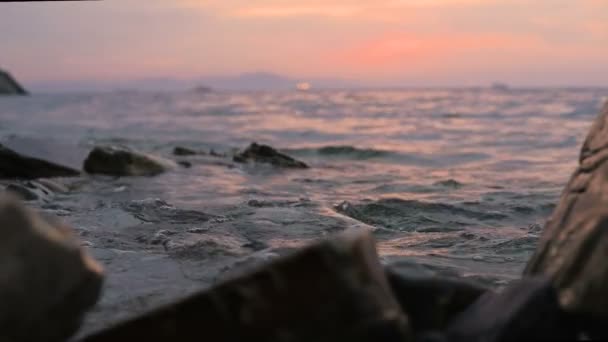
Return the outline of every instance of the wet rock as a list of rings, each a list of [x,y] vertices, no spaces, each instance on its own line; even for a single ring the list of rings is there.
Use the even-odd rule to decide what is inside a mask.
[[[70,191],[68,187],[63,184],[59,183],[59,182],[48,179],[39,179],[35,181],[40,184],[46,188],[47,189],[55,193],[67,193]]]
[[[48,196],[52,195],[52,192],[41,184],[37,182],[33,181],[26,181],[24,182],[17,182],[9,184],[5,190],[13,194],[26,201],[30,201],[48,198]]]
[[[102,283],[102,272],[100,266],[92,259],[84,253],[78,241],[65,226],[60,226],[57,220],[51,221],[26,208],[13,198],[7,196],[0,198],[0,228],[2,235],[0,242],[0,302],[2,306],[0,313],[0,341],[63,341],[75,332],[79,326],[85,312],[95,304],[100,294]]]
[[[606,262],[608,246],[608,166],[608,102],[595,121],[582,147],[578,166],[562,194],[558,205],[546,224],[536,251],[526,267],[525,275],[543,274],[551,278],[559,292],[560,302],[563,308],[572,313],[592,316],[603,319],[608,319],[608,266]]]
[[[207,291],[202,292],[84,339],[89,342],[132,340],[199,341],[203,333],[205,340],[222,341],[411,341],[408,322],[392,294],[376,255],[373,238],[368,234],[361,233],[345,236],[313,245],[287,257],[275,260],[264,267],[240,277],[225,282]]]
[[[392,289],[403,310],[408,315],[412,329],[417,335],[422,332],[437,331],[443,330],[449,321],[473,303],[484,293],[489,291],[489,289],[475,282],[460,278],[443,275],[415,264],[400,262],[386,266],[386,272]]]
[[[460,314],[451,320],[446,331],[450,342],[474,342],[478,341],[491,342],[503,342],[531,340],[571,340],[577,338],[577,328],[567,320],[567,315],[561,310],[558,300],[557,294],[549,278],[537,277],[521,280],[510,285],[498,294],[489,292],[480,297],[477,301]]]
[[[144,199],[146,200],[131,201],[123,206],[125,210],[140,220],[145,222],[154,223],[196,224],[206,222],[216,217],[216,216],[193,210],[189,210],[179,209],[168,203],[159,199]]]
[[[0,95],[28,95],[27,91],[6,71],[0,70]]]
[[[192,163],[188,161],[178,161],[177,163],[181,166],[185,168],[190,168],[192,167]]]
[[[199,153],[191,149],[183,147],[178,146],[173,149],[173,155],[180,156],[190,156],[199,154]]]
[[[308,165],[291,157],[281,153],[269,146],[265,145],[260,145],[256,143],[252,143],[246,150],[234,156],[233,159],[235,162],[244,163],[250,162],[271,164],[276,167],[291,168],[308,168]]]
[[[84,170],[89,173],[94,174],[102,174],[116,176],[152,176],[160,174],[169,170],[175,167],[175,163],[171,161],[123,147],[117,146],[98,146],[91,151],[84,163]]]
[[[70,177],[79,175],[80,171],[48,160],[36,158],[29,155],[19,153],[9,148],[3,142],[0,146],[0,178],[11,178],[32,179],[48,177]]]

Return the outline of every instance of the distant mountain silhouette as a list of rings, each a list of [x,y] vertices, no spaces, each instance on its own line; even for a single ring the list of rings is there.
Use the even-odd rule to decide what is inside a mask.
[[[37,82],[27,85],[35,92],[83,92],[114,91],[120,89],[128,89],[144,91],[178,91],[192,89],[198,87],[207,87],[219,90],[295,90],[298,82],[305,81],[311,83],[313,88],[350,88],[358,86],[355,82],[337,79],[298,79],[267,72],[251,72],[232,76],[207,76],[188,79],[167,78],[150,78],[133,80],[101,81],[59,81]]]

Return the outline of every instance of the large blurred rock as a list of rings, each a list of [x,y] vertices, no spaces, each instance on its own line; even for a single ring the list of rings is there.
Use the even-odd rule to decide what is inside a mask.
[[[440,274],[415,263],[403,262],[398,262],[387,266],[386,271],[391,287],[404,312],[408,315],[412,329],[417,335],[429,331],[440,331],[445,328],[450,319],[463,311],[483,294],[493,292],[483,286],[474,282],[459,278]]]
[[[68,177],[80,175],[80,171],[73,169],[47,161],[19,154],[12,150],[0,144],[0,178],[14,178],[33,179],[47,177]]]
[[[0,70],[0,95],[27,95],[27,91],[6,71]]]
[[[137,341],[272,341],[310,342],[359,341],[407,342],[411,340],[407,318],[401,311],[391,291],[376,254],[373,238],[368,233],[346,234],[340,238],[319,243],[290,256],[276,260],[258,270],[238,278],[229,280],[213,288],[84,339],[89,342],[130,340]]]
[[[559,306],[557,294],[549,279],[542,277],[524,279],[511,284],[499,294],[489,292],[480,297],[477,301],[450,321],[447,331],[448,341],[453,342],[504,342],[572,340],[577,338],[578,330],[577,326],[571,322]]]
[[[607,103],[595,121],[583,145],[578,166],[562,194],[559,204],[545,226],[538,248],[525,269],[525,275],[543,274],[550,276],[558,289],[561,306],[570,312],[578,314],[585,314],[604,319],[608,318],[608,164],[608,105]]]
[[[84,170],[89,173],[94,174],[102,174],[116,176],[152,176],[157,175],[176,167],[176,164],[172,161],[140,152],[121,146],[97,146],[89,154],[84,163]]]
[[[252,143],[249,147],[242,152],[234,156],[233,159],[235,162],[244,163],[250,162],[259,163],[265,163],[270,164],[276,167],[289,168],[308,168],[308,165],[291,157],[281,153],[269,146],[265,145],[260,145],[256,143]]]
[[[103,279],[101,267],[82,251],[79,243],[67,228],[55,222],[51,222],[28,209],[11,197],[1,197],[0,202],[0,230],[2,238],[0,240],[0,302],[2,306],[0,313],[0,341],[63,341],[75,332],[79,326],[86,310],[95,304],[100,294]]]

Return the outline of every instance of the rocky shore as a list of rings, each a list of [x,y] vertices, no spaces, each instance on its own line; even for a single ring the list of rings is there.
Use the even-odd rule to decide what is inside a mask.
[[[9,304],[0,316],[0,341],[67,341],[74,336],[81,341],[111,341],[125,339],[193,341],[202,338],[221,341],[263,340],[273,341],[494,341],[600,339],[606,335],[608,269],[603,262],[608,241],[605,222],[608,147],[608,107],[607,103],[597,118],[582,147],[578,168],[564,190],[558,205],[544,227],[541,240],[521,279],[509,284],[499,291],[458,275],[441,274],[412,263],[382,263],[376,251],[376,241],[367,229],[344,232],[266,261],[245,266],[223,278],[210,288],[200,289],[137,316],[83,335],[75,335],[86,315],[103,293],[108,270],[86,252],[74,231],[54,217],[28,209],[24,202],[71,191],[71,184],[62,179],[94,174],[112,177],[153,177],[188,165],[197,158],[213,158],[226,165],[241,164],[250,167],[269,167],[291,170],[310,166],[269,146],[253,143],[247,148],[230,156],[178,146],[174,149],[174,161],[118,145],[96,146],[90,152],[72,151],[73,159],[47,152],[33,143],[6,142],[0,146],[0,180],[5,189],[0,205],[0,226],[5,232],[0,261],[0,300]],[[158,222],[165,220],[181,223],[221,220],[220,216],[194,211],[178,210],[162,202],[133,204],[132,210],[143,220]],[[172,253],[194,253],[174,245],[167,237],[176,234],[167,228],[148,242]],[[249,241],[240,247],[263,251],[264,247]],[[251,206],[263,207],[264,203],[252,201]],[[158,209],[150,213],[150,204]]]

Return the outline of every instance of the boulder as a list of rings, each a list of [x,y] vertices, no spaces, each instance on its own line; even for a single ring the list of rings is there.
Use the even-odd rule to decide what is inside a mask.
[[[308,165],[291,157],[281,153],[269,146],[265,145],[260,145],[256,143],[252,143],[246,150],[234,156],[233,159],[235,162],[244,163],[250,162],[271,164],[276,167],[289,168],[308,168]]]
[[[3,196],[0,200],[0,230],[2,234],[0,241],[0,302],[2,306],[0,313],[0,341],[63,341],[73,334],[78,328],[85,312],[95,304],[100,294],[103,277],[101,267],[82,250],[78,242],[68,228],[39,215],[9,196]]]
[[[214,287],[157,310],[85,338],[89,342],[130,340],[181,341],[198,341],[202,339],[212,341],[307,341],[385,341],[404,342],[411,341],[407,317],[402,313],[391,291],[376,254],[373,237],[367,233],[351,233],[335,239],[320,242],[283,258],[276,259],[262,267],[240,277],[228,280]]]
[[[477,301],[449,322],[446,334],[449,342],[505,342],[555,340],[575,340],[578,336],[577,327],[569,322],[568,317],[561,309],[558,300],[557,294],[549,278],[541,277],[534,277],[518,281],[511,284],[500,293],[489,292],[480,297]]]
[[[133,150],[129,148],[120,146],[97,146],[89,154],[84,163],[84,169],[87,173],[94,174],[102,174],[114,176],[154,176],[175,168],[176,164],[172,161]]]
[[[27,95],[27,91],[6,71],[0,70],[0,95]]]
[[[57,145],[40,140],[30,139],[18,139],[16,138],[0,142],[0,178],[10,179],[11,178],[32,179],[50,177],[70,177],[80,175],[80,171],[67,163],[64,163],[65,159],[60,156],[61,152],[67,153],[61,145]]]
[[[475,302],[482,294],[493,292],[484,286],[468,280],[441,274],[413,263],[398,262],[387,266],[386,271],[390,285],[403,311],[408,315],[412,329],[418,335],[427,332],[443,330],[451,319]]]
[[[559,203],[545,225],[538,247],[524,270],[525,276],[536,275],[546,275],[551,278],[559,292],[559,297],[562,307],[569,312],[604,320],[608,318],[608,244],[608,102],[593,124],[580,153],[579,165],[562,193]]]

